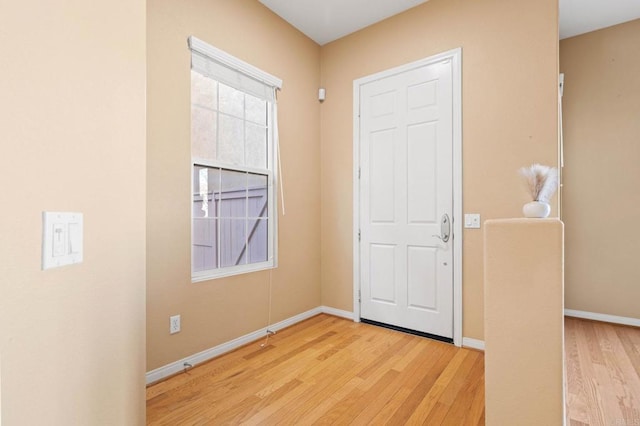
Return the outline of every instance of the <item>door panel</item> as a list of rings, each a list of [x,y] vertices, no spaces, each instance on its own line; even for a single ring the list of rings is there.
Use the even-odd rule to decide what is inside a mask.
[[[429,282],[434,282],[437,278],[435,273],[437,260],[437,254],[435,249],[427,247],[418,247],[410,246],[407,248],[408,258],[408,307],[414,309],[422,309],[435,310],[437,298],[437,287],[424,285],[425,279]]]
[[[395,220],[395,212],[394,208],[395,192],[394,180],[395,172],[394,149],[394,132],[390,130],[376,132],[371,134],[369,153],[370,157],[371,179],[370,207],[371,211],[371,221],[374,223],[393,223]]]
[[[437,207],[436,203],[432,202],[437,193],[437,177],[436,173],[437,151],[437,126],[433,122],[414,125],[408,128],[408,162],[407,166],[408,188],[408,223],[432,223],[438,220]]]
[[[445,243],[440,238],[442,217],[453,213],[453,187],[452,68],[450,60],[444,60],[362,84],[359,89],[360,117],[359,142],[360,150],[360,261],[361,317],[367,319],[449,338],[453,337],[453,253],[451,241]]]
[[[371,272],[371,281],[370,285],[371,293],[371,299],[380,302],[395,304],[397,300],[396,296],[397,292],[395,277],[395,273],[396,245],[371,244],[371,260],[370,264]]]

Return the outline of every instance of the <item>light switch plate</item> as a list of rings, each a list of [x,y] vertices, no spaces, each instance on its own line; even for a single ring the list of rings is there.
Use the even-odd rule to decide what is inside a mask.
[[[475,229],[479,229],[481,227],[480,222],[480,214],[465,214],[464,217],[465,220],[464,225],[465,228]]]
[[[43,212],[43,232],[42,255],[42,270],[83,262],[83,217],[82,213],[70,212]]]

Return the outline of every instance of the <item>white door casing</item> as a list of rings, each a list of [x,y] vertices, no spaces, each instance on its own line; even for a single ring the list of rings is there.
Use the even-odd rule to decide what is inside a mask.
[[[457,49],[439,55],[356,80],[354,86],[354,316],[453,339],[455,344],[461,345],[461,220],[454,220],[461,217],[461,116],[460,76],[461,50]],[[449,227],[450,238],[447,242],[441,240],[443,229]],[[442,227],[444,217],[448,223]]]

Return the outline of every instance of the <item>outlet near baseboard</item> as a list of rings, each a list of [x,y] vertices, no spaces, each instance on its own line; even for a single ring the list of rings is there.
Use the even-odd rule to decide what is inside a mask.
[[[170,316],[170,334],[174,334],[180,332],[181,330],[181,319],[180,315]]]

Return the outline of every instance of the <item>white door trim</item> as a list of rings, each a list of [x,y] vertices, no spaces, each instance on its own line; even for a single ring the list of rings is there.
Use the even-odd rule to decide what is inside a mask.
[[[462,48],[457,48],[427,58],[354,80],[353,89],[353,159],[354,163],[353,172],[353,281],[354,321],[360,322],[360,243],[359,239],[360,219],[360,207],[359,203],[360,195],[359,175],[360,165],[360,119],[359,115],[360,107],[360,86],[367,83],[447,59],[452,60],[453,108],[453,251],[454,274],[453,281],[454,311],[453,338],[455,346],[462,346],[462,207],[462,98],[461,94]]]

